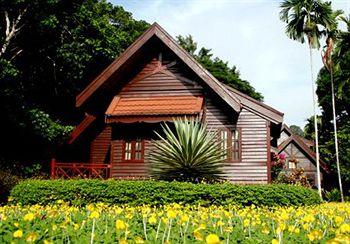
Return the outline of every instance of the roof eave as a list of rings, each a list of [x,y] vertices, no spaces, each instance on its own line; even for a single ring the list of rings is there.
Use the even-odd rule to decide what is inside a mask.
[[[154,35],[161,39],[166,46],[170,49],[189,67],[202,79],[206,82],[208,86],[212,89],[231,107],[238,113],[241,111],[242,106],[239,99],[235,95],[230,93],[217,79],[204,68],[189,54],[180,46],[176,42],[165,30],[156,23],[155,23],[147,30],[110,65],[94,80],[76,97],[76,106],[79,107],[107,80],[109,76],[113,74],[122,64],[126,62],[128,58],[134,54],[142,45]]]

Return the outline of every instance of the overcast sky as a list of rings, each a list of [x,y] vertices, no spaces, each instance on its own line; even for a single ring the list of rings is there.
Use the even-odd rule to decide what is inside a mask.
[[[312,115],[312,95],[308,51],[307,46],[291,40],[285,35],[284,24],[279,19],[279,1],[269,0],[209,0],[195,1],[175,0],[171,1],[161,0],[126,0],[122,1],[110,0],[115,4],[123,6],[125,10],[131,12],[136,19],[143,19],[150,23],[157,22],[173,36],[191,34],[200,47],[211,48],[214,55],[238,67],[242,78],[248,80],[257,90],[263,94],[265,103],[279,110],[285,114],[284,119],[287,124],[295,124],[303,127],[306,119]],[[333,0],[333,9],[341,9],[349,15],[350,0]],[[314,78],[322,65],[319,51],[315,51],[314,56],[315,71]]]

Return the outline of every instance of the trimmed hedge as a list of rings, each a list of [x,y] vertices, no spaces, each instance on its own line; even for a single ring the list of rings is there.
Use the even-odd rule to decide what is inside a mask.
[[[212,184],[196,184],[180,182],[148,181],[86,180],[27,180],[20,183],[13,188],[11,192],[12,203],[25,205],[38,204],[53,204],[58,200],[62,200],[71,204],[80,206],[92,203],[103,202],[109,204],[119,204],[140,205],[144,204],[155,205],[170,204],[168,203],[198,204],[206,206],[213,205],[226,205],[230,204],[245,205],[285,206],[292,205],[310,205],[320,203],[320,200],[316,191],[298,186],[278,184],[260,185],[237,185],[228,183]]]

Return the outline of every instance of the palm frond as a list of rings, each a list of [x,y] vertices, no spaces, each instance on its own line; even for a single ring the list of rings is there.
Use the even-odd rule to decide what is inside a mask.
[[[149,157],[151,176],[159,179],[168,180],[191,181],[196,181],[204,179],[209,180],[214,180],[222,178],[223,155],[226,153],[220,147],[220,142],[217,133],[212,131],[208,131],[206,126],[195,120],[189,120],[185,119],[177,119],[173,121],[174,129],[171,129],[166,123],[162,126],[164,137],[157,133],[158,140],[154,140],[155,149],[150,153]]]

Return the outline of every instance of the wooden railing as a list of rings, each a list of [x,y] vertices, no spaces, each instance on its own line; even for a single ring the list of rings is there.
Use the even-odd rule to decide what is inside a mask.
[[[82,178],[86,179],[89,178],[93,178],[106,179],[110,177],[110,172],[111,164],[96,164],[72,162],[58,162],[54,159],[52,159],[51,164],[51,178],[54,179],[60,178],[67,179],[78,178]]]

